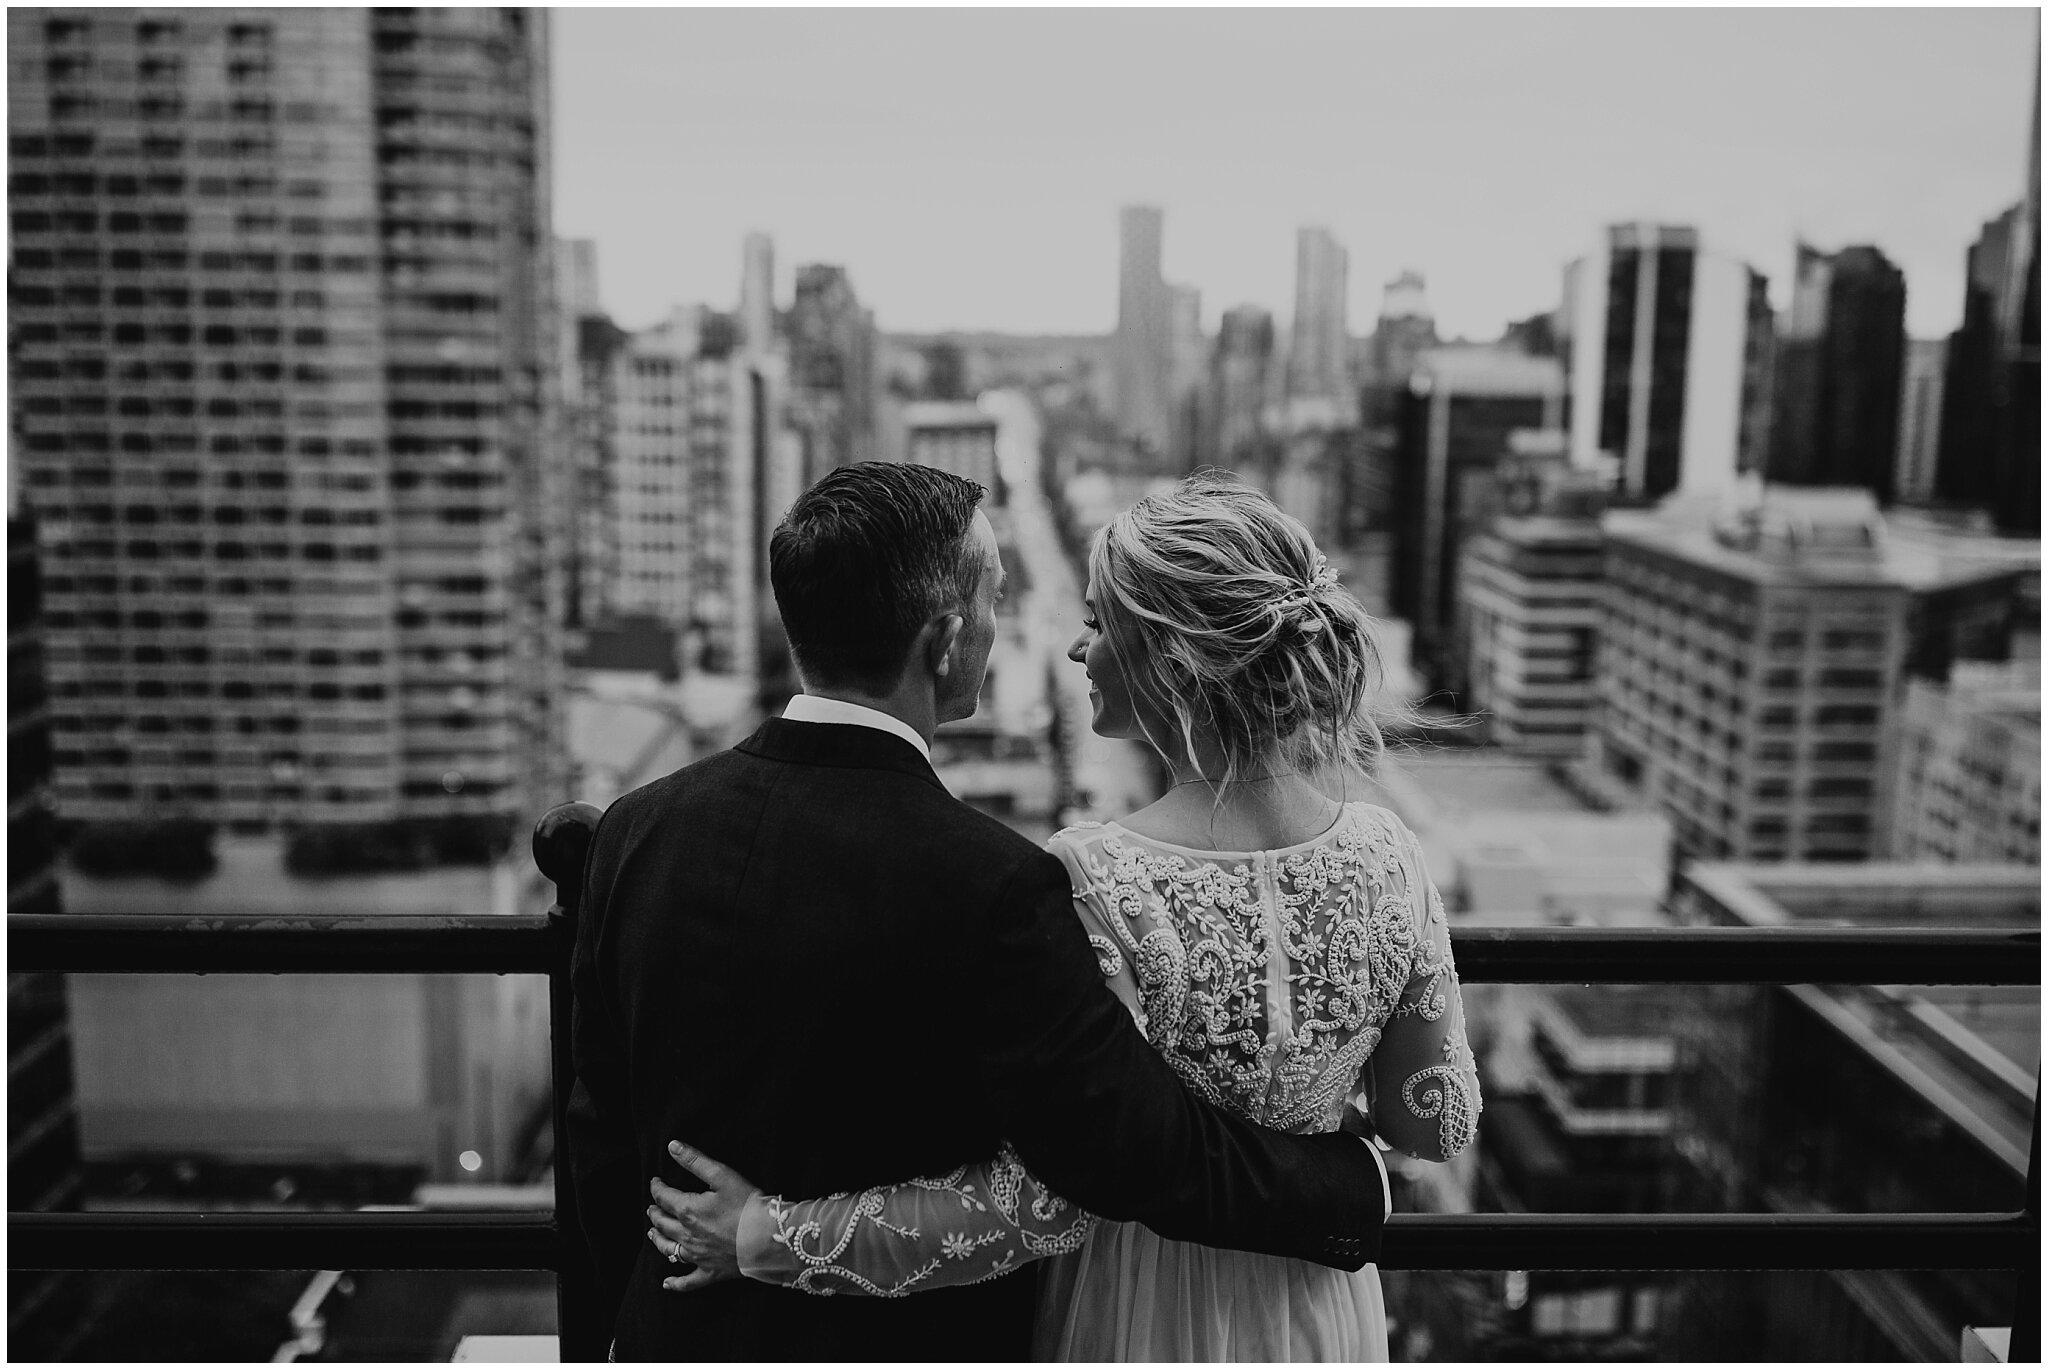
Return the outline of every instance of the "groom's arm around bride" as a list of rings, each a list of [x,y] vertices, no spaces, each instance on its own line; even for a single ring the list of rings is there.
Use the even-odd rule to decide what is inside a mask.
[[[1280,1136],[1234,1118],[1191,1094],[1103,982],[1060,861],[946,793],[928,762],[932,727],[972,713],[992,643],[1003,572],[977,486],[925,467],[866,464],[836,470],[796,501],[770,550],[776,596],[809,693],[741,744],[621,798],[605,814],[592,845],[574,970],[576,1078],[566,1156],[615,1324],[617,1358],[1021,1359],[1027,1351],[1034,1282],[1017,1276],[901,1300],[817,1299],[754,1281],[728,1281],[685,1299],[660,1288],[675,1271],[645,1240],[649,1176],[699,1188],[667,1155],[667,1140],[682,1136],[774,1193],[849,1191],[984,1160],[1007,1138],[1036,1175],[1080,1208],[1177,1238],[1356,1268],[1376,1255],[1386,1198],[1370,1147],[1351,1135]]]

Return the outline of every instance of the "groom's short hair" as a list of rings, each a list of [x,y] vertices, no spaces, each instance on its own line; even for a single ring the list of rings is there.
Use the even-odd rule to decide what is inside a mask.
[[[870,461],[835,468],[797,498],[774,532],[769,547],[770,578],[792,655],[805,680],[812,685],[854,687],[882,695],[897,686],[917,632],[933,617],[974,597],[982,567],[968,536],[975,510],[986,492],[978,483],[919,464]]]

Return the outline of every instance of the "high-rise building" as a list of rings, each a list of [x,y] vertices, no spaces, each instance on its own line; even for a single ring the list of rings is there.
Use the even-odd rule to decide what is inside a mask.
[[[558,398],[555,415],[559,498],[555,502],[562,559],[563,624],[574,633],[597,623],[605,612],[604,598],[616,576],[615,526],[610,518],[610,355],[623,335],[603,313],[599,298],[595,241],[556,239],[554,328],[559,352],[554,377]]]
[[[1294,312],[1287,372],[1288,396],[1340,400],[1347,408],[1353,399],[1347,316],[1348,284],[1348,253],[1327,230],[1317,226],[1298,229]]]
[[[604,510],[617,560],[606,601],[607,616],[649,616],[678,629],[691,618],[692,505],[694,420],[693,367],[705,321],[703,310],[684,308],[650,329],[625,336],[610,359],[612,372],[606,387],[611,406],[610,497]],[[722,395],[709,415],[723,437],[732,407],[729,396]]]
[[[1968,254],[1963,320],[1950,342],[1935,494],[1944,502],[1989,509],[2003,532],[2038,534],[2041,456],[2039,430],[2040,80],[2039,68],[2025,193],[2021,201],[1987,224]]]
[[[1207,407],[1211,425],[1204,455],[1208,462],[1240,471],[1263,463],[1264,411],[1274,348],[1274,332],[1271,314],[1256,305],[1240,305],[1223,313],[1210,366],[1210,396]]]
[[[1900,738],[1885,791],[1886,845],[1892,860],[2013,862],[2038,866],[2040,859],[2040,664],[2037,660],[1994,663],[1957,662],[1946,682],[1909,679],[1899,711]]]
[[[1359,427],[1346,482],[1346,505],[1342,521],[1347,542],[1364,548],[1373,565],[1384,565],[1393,516],[1400,414],[1410,375],[1423,352],[1439,344],[1422,274],[1406,270],[1384,286],[1382,305],[1374,330],[1362,348],[1358,402]]]
[[[598,268],[595,241],[588,239],[557,239],[555,260],[557,312],[565,322],[602,313],[598,280]]]
[[[1738,472],[1762,468],[1771,323],[1765,278],[1745,264],[1704,248],[1692,228],[1639,223],[1611,226],[1600,249],[1568,266],[1558,325],[1559,343],[1570,374],[1572,462],[1594,469],[1611,460],[1617,493],[1647,502],[1681,489],[1687,493],[1731,488]]]
[[[1168,453],[1172,439],[1171,404],[1173,304],[1162,272],[1163,212],[1152,206],[1125,206],[1120,215],[1119,309],[1112,355],[1112,385],[1115,421],[1121,436],[1156,454]]]
[[[1602,538],[1597,518],[1539,515],[1500,517],[1466,546],[1459,581],[1459,647],[1465,684],[1464,707],[1487,716],[1490,739],[1511,753],[1575,758],[1583,751],[1593,714],[1596,649],[1601,613]]]
[[[258,831],[277,825],[467,813],[527,818],[563,796],[558,571],[542,447],[557,341],[551,330],[545,12],[526,10],[105,10],[16,9],[9,14],[14,413],[28,501],[42,519],[58,804],[67,817],[91,820],[174,813]]]
[[[693,355],[687,358],[687,482],[680,499],[688,520],[680,542],[688,557],[690,611],[685,630],[684,671],[727,677],[752,687],[785,674],[768,580],[768,541],[776,521],[801,488],[802,443],[783,426],[788,403],[787,375],[778,356],[750,356],[742,350],[736,320],[724,315],[704,315]]]
[[[1994,464],[1999,492],[1993,511],[1998,528],[2008,533],[2038,536],[2040,525],[2042,447],[2040,433],[2040,266],[2042,221],[2040,188],[2041,134],[2041,73],[2037,54],[2036,90],[2027,163],[2027,187],[2007,264],[2008,269],[1997,312],[2001,392],[1995,393]]]
[[[802,443],[801,488],[806,488],[835,467],[876,458],[876,410],[878,394],[877,338],[873,315],[860,304],[844,267],[814,264],[797,267],[793,302],[786,319],[790,421]]]
[[[1422,352],[1439,344],[1432,311],[1427,299],[1425,278],[1416,271],[1404,271],[1385,285],[1379,314],[1368,350],[1367,387],[1404,392],[1409,376]]]
[[[1893,481],[1895,499],[1902,503],[1924,505],[1934,498],[1941,424],[1947,343],[1945,339],[1909,340],[1904,360],[1898,423],[1898,439]]]
[[[1896,701],[1905,674],[1944,676],[1953,660],[2005,656],[2020,572],[1942,553],[1935,544],[1891,543],[1869,492],[1769,487],[1758,505],[1715,524],[1712,511],[1671,504],[1656,514],[1609,514],[1593,757],[1606,774],[1665,810],[1680,853],[1705,859],[1832,861],[1868,859],[1877,852],[1878,786],[1896,741]]]
[[[903,417],[906,433],[906,459],[911,463],[933,467],[978,483],[988,491],[990,507],[998,507],[1004,502],[997,467],[998,419],[971,401],[928,401],[906,404]]]
[[[775,342],[774,265],[772,238],[767,234],[754,231],[744,239],[742,279],[739,315],[742,340],[747,349],[758,352],[770,349]]]
[[[1999,467],[1994,454],[2000,397],[2003,393],[1996,376],[2000,298],[2010,271],[2023,206],[2015,205],[1986,223],[1966,254],[1965,292],[1961,323],[1949,338],[1935,482],[1935,496],[1946,503],[1989,508],[1999,500]]]
[[[1459,557],[1466,538],[1503,510],[1498,468],[1503,459],[1562,440],[1565,379],[1558,362],[1488,347],[1466,346],[1433,348],[1421,354],[1411,373],[1401,415],[1391,519],[1394,536],[1388,591],[1393,612],[1412,623],[1415,663],[1440,685],[1454,673],[1452,646]]]
[[[1171,312],[1169,380],[1170,420],[1170,456],[1174,465],[1189,470],[1199,464],[1206,422],[1204,381],[1210,347],[1201,327],[1201,296],[1195,287],[1179,284],[1167,285]]]
[[[1769,479],[1789,485],[1856,486],[1871,490],[1883,505],[1893,503],[1905,350],[1905,284],[1903,274],[1874,246],[1854,246],[1826,255],[1802,243],[1797,249],[1792,308],[1779,341]]]
[[[628,336],[603,314],[586,314],[572,320],[572,363],[563,376],[563,427],[570,469],[565,567],[566,624],[583,630],[603,621],[612,612],[619,581],[619,526],[617,517],[618,435],[617,357]]]

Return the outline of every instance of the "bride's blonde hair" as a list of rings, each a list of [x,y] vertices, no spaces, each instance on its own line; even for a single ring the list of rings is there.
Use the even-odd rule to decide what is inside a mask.
[[[1184,758],[1196,757],[1196,736],[1210,737],[1221,753],[1224,785],[1287,766],[1301,774],[1341,772],[1351,766],[1370,776],[1386,750],[1381,722],[1414,718],[1405,703],[1380,699],[1384,670],[1370,616],[1328,567],[1307,529],[1264,494],[1224,473],[1204,469],[1182,480],[1172,491],[1143,498],[1098,531],[1088,561],[1102,630],[1134,693],[1171,723]]]

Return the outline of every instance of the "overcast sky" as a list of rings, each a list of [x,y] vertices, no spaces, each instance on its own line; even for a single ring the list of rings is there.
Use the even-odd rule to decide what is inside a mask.
[[[1117,207],[1149,202],[1165,209],[1165,274],[1201,290],[1205,328],[1238,302],[1291,314],[1296,226],[1323,224],[1349,249],[1352,332],[1369,332],[1383,283],[1404,267],[1423,271],[1441,332],[1481,338],[1558,301],[1562,267],[1613,221],[1643,217],[1698,226],[1708,242],[1763,269],[1782,308],[1797,234],[1825,248],[1875,242],[1907,273],[1909,331],[1938,337],[1960,318],[1963,254],[1983,223],[2023,193],[2037,58],[2037,9],[1619,10],[744,10],[556,9],[554,70],[557,233],[597,240],[602,301],[622,325],[644,327],[677,303],[735,304],[743,233],[766,229],[776,240],[778,297],[786,304],[795,263],[841,263],[884,329],[1105,333],[1117,310]]]

